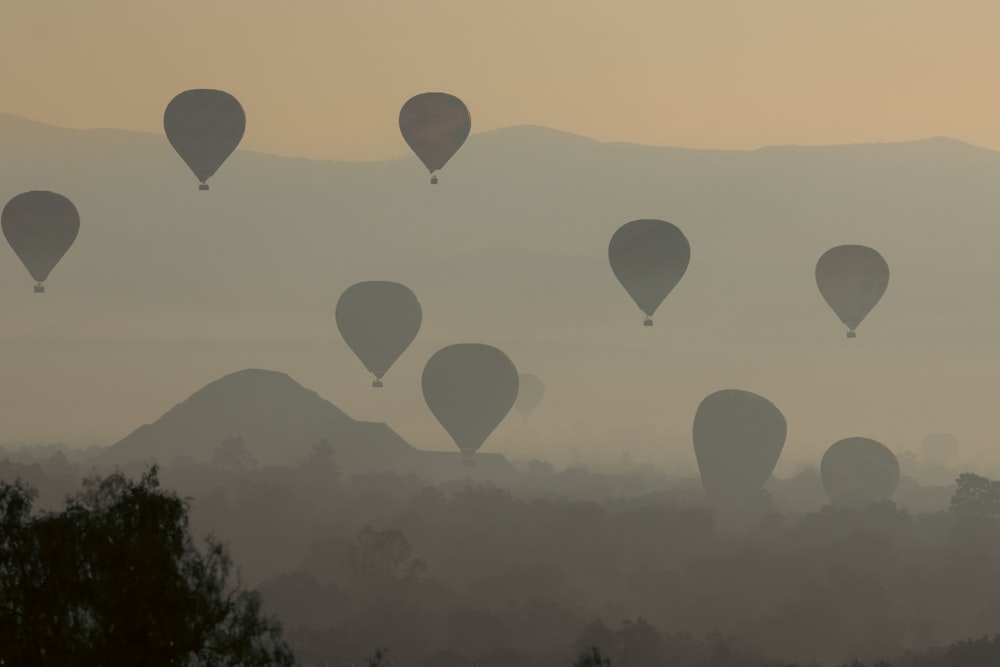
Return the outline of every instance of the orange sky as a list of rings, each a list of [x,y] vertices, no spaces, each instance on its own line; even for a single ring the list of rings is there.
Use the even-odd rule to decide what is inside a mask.
[[[398,109],[409,96],[431,89],[460,95],[472,111],[474,132],[517,124],[540,124],[605,140],[694,147],[751,148],[768,144],[815,144],[905,140],[943,134],[1000,150],[1000,42],[995,36],[1000,10],[997,0],[782,0],[677,2],[645,0],[508,0],[492,3],[475,0],[293,0],[176,0],[166,4],[131,0],[6,0],[0,28],[0,57],[5,64],[1,110],[69,127],[112,127],[162,132],[162,109],[175,93],[194,87],[220,87],[238,96],[248,113],[245,147],[280,154],[335,159],[376,159],[408,153],[396,126]]]

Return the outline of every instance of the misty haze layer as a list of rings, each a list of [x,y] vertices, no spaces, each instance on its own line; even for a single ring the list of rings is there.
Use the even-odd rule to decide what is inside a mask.
[[[952,431],[963,441],[963,457],[985,463],[993,457],[992,399],[987,392],[999,364],[991,345],[1000,330],[995,302],[1000,273],[994,260],[1000,155],[946,138],[911,143],[807,148],[777,147],[748,152],[700,151],[602,143],[538,127],[519,127],[472,136],[442,172],[442,184],[432,187],[416,158],[377,163],[327,163],[236,151],[203,194],[163,137],[109,130],[67,131],[4,115],[0,121],[0,172],[5,196],[44,187],[67,195],[80,211],[82,231],[72,250],[52,273],[43,302],[32,293],[23,268],[10,250],[0,268],[6,309],[0,370],[7,379],[0,402],[5,441],[114,442],[202,384],[246,367],[286,371],[358,419],[385,422],[417,447],[452,451],[453,445],[427,409],[419,392],[421,369],[434,351],[455,342],[476,341],[502,348],[521,372],[536,373],[546,382],[546,400],[528,422],[508,415],[483,450],[567,460],[576,453],[607,460],[626,452],[693,472],[690,425],[699,400],[722,387],[745,388],[780,404],[788,420],[788,440],[779,467],[817,462],[828,445],[854,433],[875,438],[897,453],[915,448],[928,431]],[[361,280],[394,280],[409,286],[421,301],[424,323],[415,341],[393,367],[391,384],[374,394],[366,370],[338,335],[333,311],[340,293]],[[624,221],[647,217],[670,220],[691,243],[690,267],[649,328],[608,267],[606,242]],[[893,283],[850,342],[812,278],[817,260],[826,249],[849,242],[877,247],[892,269]]]

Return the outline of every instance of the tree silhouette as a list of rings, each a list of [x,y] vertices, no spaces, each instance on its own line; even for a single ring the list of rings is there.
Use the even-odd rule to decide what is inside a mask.
[[[958,515],[994,518],[1000,518],[1000,483],[972,473],[963,473],[956,479],[957,487],[951,501],[950,510]]]
[[[366,525],[357,535],[357,544],[349,547],[346,556],[347,571],[355,586],[369,594],[382,594],[395,585],[417,582],[426,569],[426,564],[420,559],[411,559],[412,547],[402,531],[394,529],[378,530]]]
[[[234,436],[223,439],[214,452],[214,464],[223,469],[242,471],[253,469],[258,465],[241,436]]]
[[[295,657],[282,638],[280,624],[261,615],[259,596],[228,582],[232,563],[222,545],[209,538],[205,553],[198,552],[188,531],[188,506],[174,494],[160,489],[155,466],[135,484],[120,473],[85,480],[83,490],[66,500],[63,512],[31,515],[35,492],[19,483],[0,485],[0,665],[55,665],[240,666],[293,665]]]
[[[577,661],[575,662],[573,667],[610,667],[611,661],[600,653],[599,649],[595,646],[581,653]]]

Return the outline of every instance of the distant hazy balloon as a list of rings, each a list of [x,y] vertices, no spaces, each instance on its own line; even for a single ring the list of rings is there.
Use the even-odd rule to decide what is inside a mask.
[[[921,448],[923,456],[926,462],[935,465],[945,465],[954,459],[958,453],[959,445],[959,441],[954,435],[947,433],[931,433],[924,438]]]
[[[382,377],[416,337],[422,323],[422,309],[414,293],[407,287],[399,283],[382,281],[369,281],[355,284],[347,289],[341,296],[336,306],[336,319],[338,328],[349,347],[359,358],[368,370],[376,376],[373,386],[382,387]]]
[[[438,182],[434,172],[440,170],[466,141],[471,129],[471,116],[465,104],[458,98],[450,94],[438,92],[429,92],[414,96],[403,105],[399,115],[399,126],[405,141],[432,174],[431,184]]]
[[[223,91],[208,89],[196,89],[183,92],[172,99],[164,112],[164,129],[170,143],[200,181],[199,190],[209,190],[206,182],[221,166],[237,147],[244,135],[246,119],[242,105],[231,95]]]
[[[885,446],[874,440],[861,437],[853,437],[840,440],[832,445],[823,456],[820,469],[822,481],[827,494],[833,504],[855,507],[863,507],[869,504],[889,499],[895,490],[901,472],[896,456]]]
[[[7,203],[2,212],[2,230],[8,242],[36,282],[35,293],[45,292],[43,284],[52,270],[75,241],[80,227],[80,219],[76,208],[69,199],[56,193],[45,191],[30,191],[16,196]]]
[[[525,419],[535,410],[542,400],[545,390],[543,382],[536,375],[530,374],[519,374],[519,387],[515,406]]]
[[[466,343],[452,345],[441,349],[430,358],[423,371],[422,384],[423,395],[430,410],[456,443],[468,462],[514,405],[518,394],[519,380],[515,364],[501,351],[489,345]]]
[[[703,399],[696,412],[693,428],[694,447],[705,492],[711,500],[729,503],[747,498],[758,491],[772,474],[784,445],[787,429],[785,418],[775,405],[757,394],[735,389],[728,389],[713,393]]]
[[[644,325],[652,326],[652,316],[661,303],[680,281],[687,269],[690,259],[690,246],[684,234],[674,225],[666,221],[651,219],[629,221],[612,235],[608,251],[611,267],[616,277],[641,310],[647,315]]]
[[[856,337],[855,330],[884,294],[889,280],[889,268],[883,257],[876,251],[868,247],[857,245],[844,245],[830,249],[821,256],[815,270],[817,284],[823,297],[843,323],[849,327],[848,338]]]

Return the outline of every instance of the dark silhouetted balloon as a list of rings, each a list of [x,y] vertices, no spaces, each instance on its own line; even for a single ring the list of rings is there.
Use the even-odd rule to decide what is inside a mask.
[[[422,377],[422,389],[425,400],[432,413],[449,434],[470,463],[474,454],[513,407],[518,394],[519,380],[515,365],[503,352],[494,347],[482,344],[465,343],[448,346],[435,353],[426,364]]]
[[[618,229],[612,236],[608,251],[611,267],[616,277],[641,310],[647,315],[644,325],[652,326],[652,316],[661,303],[680,281],[687,269],[690,259],[690,246],[684,234],[674,225],[666,221],[651,219],[630,221]]]
[[[886,446],[872,439],[861,437],[853,437],[840,440],[829,447],[822,459],[820,471],[824,489],[833,504],[860,508],[872,503],[889,499],[893,493],[899,480],[900,470],[897,458]]]
[[[377,377],[372,386],[381,387],[383,376],[412,342],[420,329],[422,318],[422,309],[414,293],[402,284],[384,281],[368,281],[352,285],[339,298],[336,308],[336,320],[338,328],[347,344],[369,371]]]
[[[164,127],[167,138],[176,151],[200,181],[199,190],[209,190],[206,182],[221,166],[237,147],[244,135],[246,119],[242,105],[231,95],[223,91],[208,89],[196,89],[183,92],[172,99],[164,112]]]
[[[876,251],[868,247],[857,245],[844,245],[830,249],[821,256],[815,270],[817,284],[823,297],[843,323],[849,327],[848,338],[856,337],[855,330],[885,293],[889,279],[889,268],[883,257]]]
[[[947,433],[931,433],[926,436],[922,442],[921,448],[923,456],[926,462],[935,465],[943,466],[950,462],[957,456],[959,448],[959,441],[954,435]]]
[[[519,377],[519,387],[515,406],[525,419],[538,407],[544,395],[545,388],[543,382],[536,375],[530,374],[521,374]]]
[[[8,242],[36,282],[35,293],[44,292],[44,283],[52,270],[72,245],[78,235],[80,224],[78,211],[69,199],[56,193],[45,191],[30,191],[16,196],[7,203],[2,212],[2,230]]]
[[[783,448],[787,431],[785,418],[775,405],[757,394],[735,389],[728,389],[713,393],[703,399],[696,412],[693,428],[694,447],[704,489],[709,499],[716,503],[732,503],[747,499],[758,491],[772,474]]]
[[[450,94],[438,92],[429,92],[414,96],[403,105],[399,115],[399,126],[405,141],[432,174],[431,184],[438,182],[434,172],[442,169],[467,139],[471,129],[471,116],[465,104],[458,98]]]

